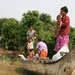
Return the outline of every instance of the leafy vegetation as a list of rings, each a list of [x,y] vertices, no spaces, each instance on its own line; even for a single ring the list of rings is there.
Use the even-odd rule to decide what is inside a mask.
[[[53,49],[54,49],[56,41],[56,38],[54,36],[54,32],[56,24],[56,23],[57,22],[52,20],[50,15],[45,13],[41,13],[41,14],[37,11],[28,11],[28,12],[23,14],[23,19],[22,17],[21,21],[17,21],[16,19],[12,18],[6,19],[8,18],[1,18],[0,21],[0,36],[2,36],[2,42],[1,42],[4,48],[9,49],[18,50],[25,44],[27,40],[26,39],[26,33],[28,30],[30,25],[33,25],[34,29],[36,30],[37,38],[41,37],[47,44],[48,46],[49,52],[49,56],[51,56],[55,53]],[[75,41],[74,43],[75,36],[75,28],[71,27],[70,40],[69,45],[70,51],[74,46]]]

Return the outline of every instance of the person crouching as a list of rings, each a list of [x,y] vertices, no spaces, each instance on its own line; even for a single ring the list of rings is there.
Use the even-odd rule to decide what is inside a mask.
[[[38,41],[36,48],[38,51],[38,57],[41,58],[46,58],[48,54],[48,49],[46,43],[43,42],[41,38],[39,38]]]

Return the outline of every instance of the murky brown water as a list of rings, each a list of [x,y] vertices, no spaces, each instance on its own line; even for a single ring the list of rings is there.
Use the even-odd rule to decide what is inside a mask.
[[[0,50],[0,75],[26,75],[22,73],[25,71],[24,70],[22,67],[22,63],[20,62],[14,62],[13,65],[10,65],[11,62],[6,61],[2,61],[1,57],[2,58],[5,54],[5,52],[1,47]]]
[[[10,62],[6,62],[0,61],[0,75],[24,75],[23,72],[24,71],[22,67],[21,63],[18,62],[17,64],[17,62],[12,65],[10,65]]]
[[[32,74],[28,72],[27,74],[26,71],[23,69],[22,64],[19,60],[19,62],[14,62],[13,65],[10,65],[11,62],[6,61],[2,61],[2,57],[6,55],[6,53],[1,47],[0,50],[0,75],[34,75],[36,74]],[[10,52],[8,55],[11,54]]]

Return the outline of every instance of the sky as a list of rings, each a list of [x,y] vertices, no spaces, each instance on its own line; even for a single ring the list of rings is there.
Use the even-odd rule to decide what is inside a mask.
[[[33,11],[31,10],[37,10],[41,13],[46,13],[50,14],[53,20],[56,20],[56,16],[59,14],[60,10],[61,7],[66,6],[68,7],[69,11],[68,15],[69,15],[71,22],[71,26],[75,27],[75,20],[74,22],[75,18],[75,14],[74,16],[75,12],[75,1],[73,0],[0,0],[0,18],[12,18],[12,17],[17,19],[19,22],[22,18],[22,14],[27,12],[29,10]]]

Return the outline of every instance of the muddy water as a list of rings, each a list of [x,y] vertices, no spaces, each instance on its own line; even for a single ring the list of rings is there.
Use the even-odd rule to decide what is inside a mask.
[[[1,59],[5,54],[4,50],[1,48],[0,49],[0,75],[34,75],[30,73],[31,74],[26,73],[23,68],[22,65],[23,64],[19,61],[20,62],[14,62],[13,65],[10,65],[11,62],[6,61],[2,61],[2,59]]]
[[[24,69],[22,67],[22,63],[20,62],[16,62],[12,64],[14,65],[10,65],[11,62],[6,61],[8,62],[4,61],[6,62],[2,61],[1,57],[2,58],[5,54],[5,52],[1,47],[0,49],[0,75],[26,75],[24,73]]]
[[[25,75],[24,72],[23,68],[22,67],[21,63],[15,63],[12,65],[10,65],[10,62],[6,62],[0,61],[0,75]]]

